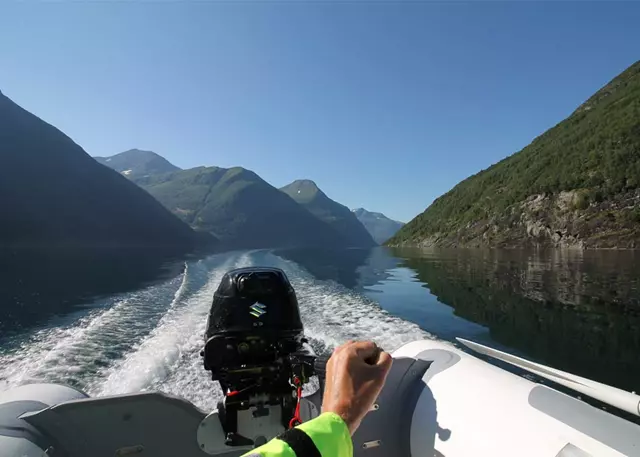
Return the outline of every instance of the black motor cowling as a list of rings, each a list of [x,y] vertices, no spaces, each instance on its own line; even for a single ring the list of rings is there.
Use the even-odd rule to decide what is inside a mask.
[[[205,346],[203,352],[205,369],[211,372],[212,379],[220,382],[224,398],[218,407],[228,446],[255,444],[240,431],[239,415],[254,418],[267,416],[278,410],[283,427],[289,427],[300,420],[297,406],[301,399],[301,388],[314,373],[315,354],[304,337],[296,295],[285,273],[280,268],[250,267],[232,270],[226,273],[214,295],[205,333]]]
[[[297,334],[303,331],[296,295],[284,272],[276,268],[254,267],[231,270],[225,274],[214,296],[207,327],[206,336],[207,340],[215,335],[234,335],[258,332],[282,335],[288,335]]]
[[[225,274],[214,296],[205,334],[204,363],[205,369],[211,371],[212,379],[220,381],[224,389],[232,391],[242,391],[249,388],[278,395],[291,390],[290,381],[293,376],[298,376],[304,383],[310,373],[309,364],[313,363],[313,352],[306,349],[296,294],[284,272],[278,268],[250,267],[232,270]]]

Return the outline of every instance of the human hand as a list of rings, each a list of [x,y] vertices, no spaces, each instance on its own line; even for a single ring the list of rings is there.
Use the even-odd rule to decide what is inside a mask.
[[[382,351],[374,342],[356,342],[350,341],[336,349],[327,363],[326,380],[322,408],[322,412],[333,412],[339,415],[346,423],[352,436],[364,417],[374,404],[384,384],[392,364],[392,359],[389,353]]]

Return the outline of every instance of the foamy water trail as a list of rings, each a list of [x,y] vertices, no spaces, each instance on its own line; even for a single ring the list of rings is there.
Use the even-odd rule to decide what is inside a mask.
[[[199,352],[202,348],[207,315],[213,294],[225,272],[229,269],[252,265],[276,266],[286,271],[296,291],[306,332],[317,350],[324,351],[349,339],[372,339],[390,351],[408,342],[431,337],[416,325],[390,315],[370,299],[333,281],[318,280],[297,264],[265,251],[253,251],[221,254],[187,264],[183,275],[132,293],[112,298],[110,302],[87,313],[68,325],[37,331],[11,350],[0,351],[0,389],[35,381],[67,383],[85,390],[91,395],[107,395],[149,390],[158,390],[183,397],[205,410],[213,409],[220,398],[219,388],[204,370]]]
[[[134,292],[117,295],[93,304],[89,309],[76,313],[77,318],[63,325],[42,328],[14,343],[11,348],[0,351],[0,390],[31,382],[51,382],[68,384],[81,389],[90,391],[94,386],[103,382],[106,370],[116,361],[132,351],[157,326],[165,315],[172,310],[178,308],[202,287],[208,277],[209,267],[202,261],[190,263],[179,276]],[[215,263],[216,258],[209,258],[208,262]]]
[[[86,311],[85,315],[66,325],[42,329],[19,342],[15,348],[5,353],[0,354],[0,389],[26,383],[42,381],[66,383],[81,388],[94,377],[99,377],[100,369],[122,354],[128,352],[138,339],[153,328],[164,314],[185,293],[186,271],[183,275],[132,293],[116,296],[94,305],[92,310]]]
[[[165,392],[183,396],[203,407],[212,408],[215,400],[220,395],[218,386],[212,382],[202,367],[202,360],[199,353],[202,348],[207,315],[210,308],[213,294],[223,276],[229,269],[251,265],[249,254],[244,254],[228,260],[221,265],[210,271],[205,285],[179,308],[170,309],[160,321],[157,327],[124,358],[110,368],[104,380],[88,391],[92,395],[108,395],[147,390],[161,390]]]
[[[390,315],[371,300],[332,281],[318,281],[297,264],[266,252],[262,251],[247,254],[233,266],[264,265],[282,268],[290,278],[297,294],[306,333],[311,339],[317,351],[327,350],[350,339],[373,339],[386,349],[392,350],[407,342],[431,337],[416,325]],[[167,321],[167,328],[158,327],[158,332],[147,341],[143,352],[131,356],[136,362],[131,368],[142,365],[154,367],[152,372],[138,378],[141,383],[137,388],[164,391],[187,399],[206,411],[214,408],[221,397],[218,385],[210,380],[208,373],[203,370],[199,352],[202,347],[202,339],[212,295],[222,275],[217,274],[212,277],[212,289],[204,293],[201,302],[193,296],[194,305],[179,318],[172,318]],[[151,352],[160,345],[168,342],[180,341],[172,350],[158,351],[170,357],[162,363],[145,363],[146,352]],[[122,391],[108,388],[99,393],[114,393]],[[115,372],[114,377],[121,376]]]

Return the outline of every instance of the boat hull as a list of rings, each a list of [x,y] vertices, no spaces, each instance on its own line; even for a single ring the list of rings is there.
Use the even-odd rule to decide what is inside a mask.
[[[521,457],[604,456],[640,456],[640,426],[596,408],[566,394],[516,375],[473,356],[445,342],[425,340],[410,343],[393,352],[394,360],[404,357],[434,361],[421,379],[424,388],[415,405],[407,405],[407,412],[411,412],[410,448],[412,457],[425,456],[467,457],[476,456],[507,457],[517,455]]]

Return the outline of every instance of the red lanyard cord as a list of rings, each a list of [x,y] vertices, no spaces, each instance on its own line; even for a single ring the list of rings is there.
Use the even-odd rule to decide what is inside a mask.
[[[300,409],[302,394],[302,387],[299,379],[296,376],[294,379],[294,383],[297,387],[297,402],[293,418],[289,421],[289,427],[290,429],[302,423],[300,415]]]

